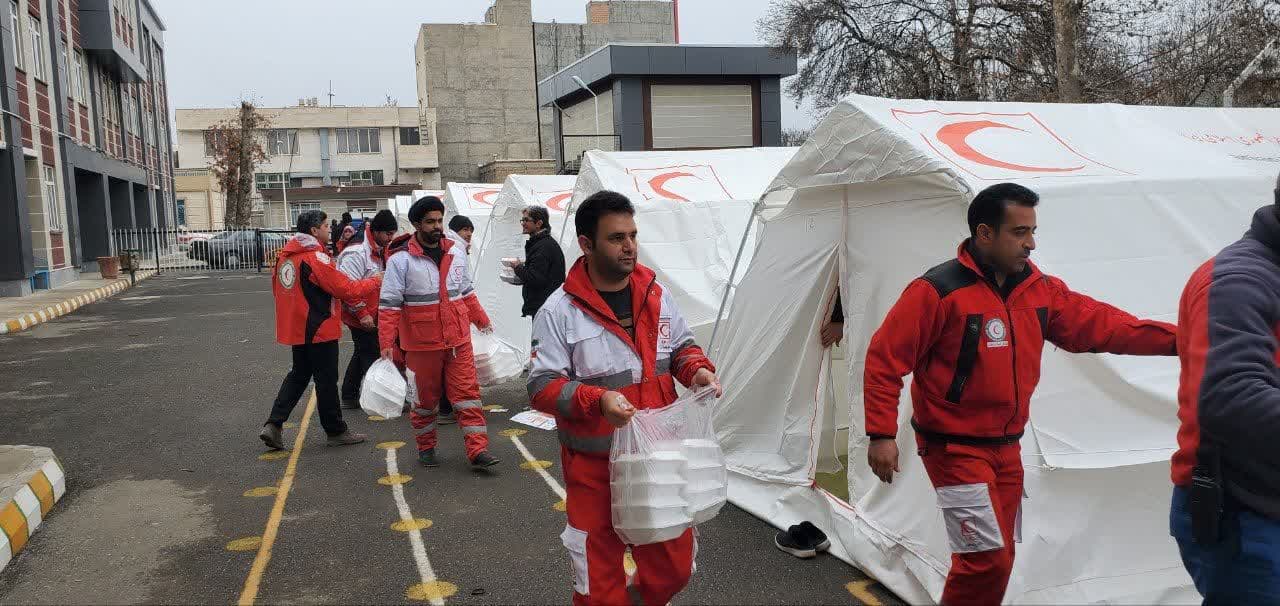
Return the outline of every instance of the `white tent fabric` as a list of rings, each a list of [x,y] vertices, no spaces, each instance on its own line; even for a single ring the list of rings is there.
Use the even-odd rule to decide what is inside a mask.
[[[528,204],[547,207],[552,225],[558,225],[577,180],[577,176],[535,176],[513,175],[508,177],[496,199],[487,229],[482,236],[478,230],[472,247],[481,251],[475,258],[474,284],[482,305],[493,324],[495,337],[519,354],[521,360],[527,360],[530,352],[531,321],[521,316],[523,300],[520,287],[501,281],[499,277],[500,261],[504,258],[525,258],[524,245],[527,239],[520,224],[521,212]]]
[[[586,152],[570,205],[557,231],[569,263],[581,255],[573,225],[574,210],[590,195],[607,188],[625,194],[635,206],[640,243],[639,262],[655,270],[659,281],[672,293],[700,343],[707,344],[738,251],[740,238],[749,221],[753,204],[798,148],[746,148],[697,151]],[[742,266],[749,262],[753,241],[743,251]]]
[[[474,244],[483,240],[498,194],[502,188],[502,184],[462,183],[452,182],[447,185],[443,199],[446,209],[446,220],[460,214],[470,218],[475,227],[471,255],[472,270],[480,252]]]
[[[1280,110],[939,102],[851,96],[835,106],[755,206],[761,226],[753,261],[738,285],[735,304],[725,316],[714,352],[726,390],[715,420],[731,471],[730,500],[781,528],[808,519],[829,532],[833,554],[863,569],[911,604],[938,600],[950,562],[942,520],[914,445],[908,389],[902,393],[899,438],[901,473],[890,486],[877,481],[867,466],[861,395],[864,353],[872,334],[908,282],[951,256],[967,233],[965,209],[976,192],[996,182],[1017,181],[1041,193],[1034,261],[1075,288],[1144,317],[1174,321],[1182,286],[1195,267],[1246,231],[1252,210],[1271,201],[1280,147]],[[1022,442],[1027,486],[1021,543],[1006,603],[1159,603],[1199,601],[1168,532],[1169,457],[1175,447],[1177,359],[1072,355],[1048,346],[1027,432]],[[844,304],[847,365],[832,365],[816,334],[829,312],[838,283]],[[814,472],[838,466],[834,427],[848,424],[848,503],[816,486]],[[849,375],[847,393],[831,390],[833,372]]]

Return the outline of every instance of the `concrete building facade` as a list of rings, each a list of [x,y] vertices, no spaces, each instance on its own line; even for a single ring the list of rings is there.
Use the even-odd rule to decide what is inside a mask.
[[[549,133],[555,116],[549,109],[540,110],[536,102],[536,83],[599,47],[612,42],[673,42],[676,34],[673,4],[667,0],[624,0],[587,2],[585,23],[533,23],[531,0],[494,0],[481,24],[423,24],[414,46],[420,112],[434,110],[439,122],[440,171],[443,182],[478,181],[480,167],[496,160],[522,160],[551,158],[557,140]]]
[[[114,254],[112,229],[171,226],[174,217],[170,127],[167,121],[168,100],[164,61],[163,22],[147,0],[8,0],[0,20],[0,127],[0,230],[0,296],[18,296],[78,279],[80,271],[97,271],[97,258]]]
[[[258,136],[269,160],[255,168],[254,213],[257,225],[272,228],[289,228],[300,211],[321,207],[332,215],[349,192],[352,210],[366,210],[368,197],[351,188],[364,187],[384,187],[391,191],[440,188],[435,112],[399,107],[327,107],[302,103],[294,108],[259,108],[270,126]],[[214,161],[209,130],[215,125],[234,118],[239,109],[177,109],[178,170],[208,170]],[[222,195],[201,195],[205,185],[197,178],[183,181],[182,199],[186,217],[191,219],[223,213],[195,205],[224,204]]]
[[[574,172],[584,151],[594,149],[629,151],[781,146],[781,79],[797,72],[797,56],[792,52],[761,46],[613,44],[600,48],[542,81],[538,85],[539,104],[553,112],[553,127],[548,131],[555,142],[553,152],[559,172]]]

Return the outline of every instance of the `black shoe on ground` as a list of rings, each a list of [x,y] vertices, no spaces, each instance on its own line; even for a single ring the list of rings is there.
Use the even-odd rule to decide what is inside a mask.
[[[470,461],[471,468],[476,470],[485,469],[497,465],[501,460],[486,451],[483,451]]]
[[[273,450],[284,450],[284,446],[282,441],[281,428],[271,423],[266,423],[259,435],[260,439],[264,442],[267,447]]]
[[[788,530],[777,532],[775,536],[775,544],[777,548],[798,558],[805,559],[814,558],[817,554],[817,550],[813,544],[809,542],[808,538],[798,525],[793,525]]]
[[[344,446],[356,444],[364,442],[367,436],[365,434],[357,433],[348,430],[340,434],[328,437],[327,442],[327,446]]]
[[[359,409],[360,407],[359,401],[355,399],[346,399],[344,398],[341,403],[341,409]]]
[[[456,424],[457,420],[456,414],[452,413],[442,414],[438,415],[437,419],[437,423],[441,425]]]
[[[815,525],[808,521],[803,521],[798,525],[800,531],[809,545],[812,545],[816,551],[820,552],[827,551],[830,547],[830,542],[827,536],[819,529]]]
[[[425,467],[437,467],[439,463],[434,449],[430,449],[426,450],[418,451],[418,460],[421,465]]]

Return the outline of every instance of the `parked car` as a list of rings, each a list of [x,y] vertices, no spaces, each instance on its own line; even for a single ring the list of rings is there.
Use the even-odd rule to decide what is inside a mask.
[[[190,249],[190,245],[193,241],[202,240],[208,240],[214,237],[215,234],[211,233],[191,231],[181,230],[175,235],[179,250],[185,251]]]
[[[205,240],[191,240],[188,256],[192,259],[207,262],[211,268],[240,268],[255,267],[261,262],[268,265],[274,263],[279,250],[287,243],[287,237],[283,234],[271,232],[259,232],[255,230],[234,230],[219,233]]]

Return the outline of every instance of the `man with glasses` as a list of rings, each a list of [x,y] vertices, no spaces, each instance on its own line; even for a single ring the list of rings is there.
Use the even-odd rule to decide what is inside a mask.
[[[548,210],[544,206],[530,205],[524,209],[521,220],[522,232],[530,237],[525,245],[526,256],[524,261],[518,261],[514,268],[514,272],[521,282],[523,299],[522,316],[533,317],[552,293],[556,291],[564,282],[566,274],[565,256],[559,244],[550,234],[549,217]]]

